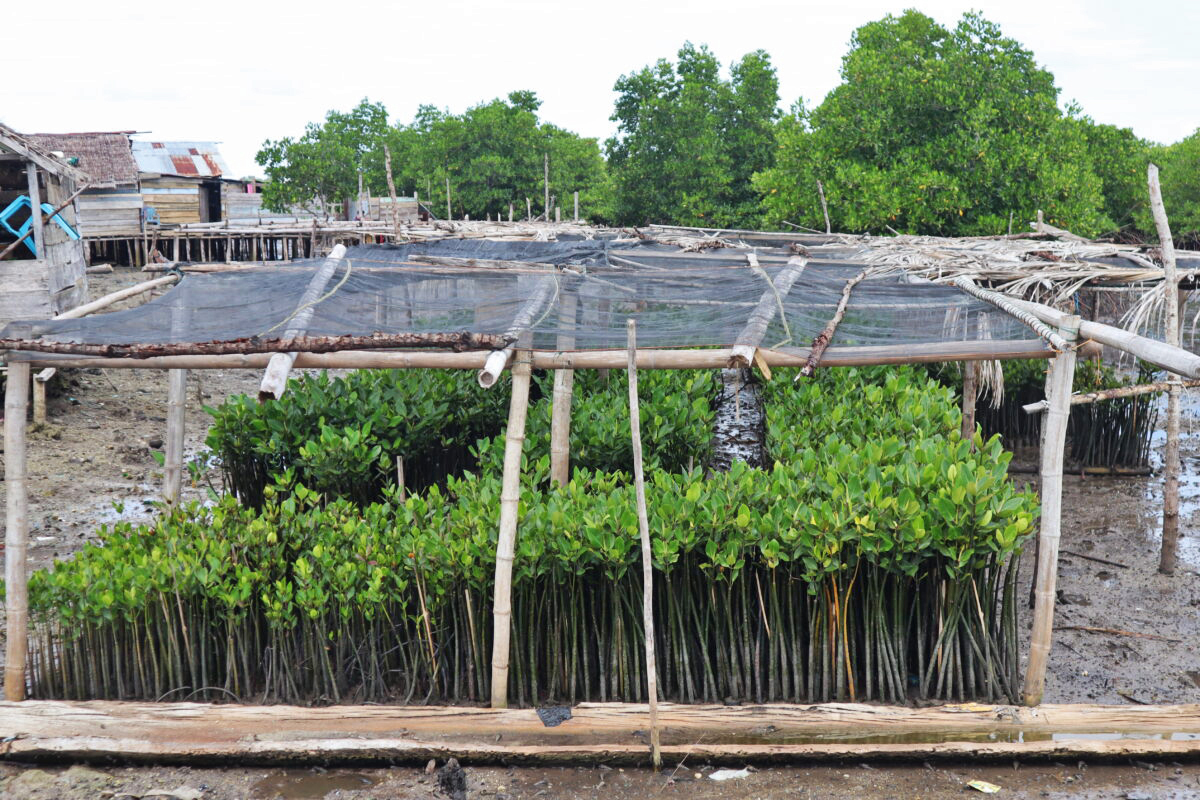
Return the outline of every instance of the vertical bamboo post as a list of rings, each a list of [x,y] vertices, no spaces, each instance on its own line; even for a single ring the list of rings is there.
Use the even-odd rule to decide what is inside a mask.
[[[514,210],[514,206],[512,202],[510,202],[508,208],[508,221],[509,223],[513,222]]]
[[[817,182],[817,186],[825,223],[826,230],[826,234],[831,234],[831,224],[822,182],[818,179]]]
[[[32,385],[33,421],[35,425],[44,425],[47,420],[46,397],[46,382],[54,373],[54,368],[48,368],[35,376]],[[49,373],[44,379],[43,373]]]
[[[5,539],[6,623],[5,700],[20,701],[25,699],[26,682],[28,605],[27,582],[28,507],[26,477],[26,417],[30,379],[30,366],[27,362],[9,361],[5,396],[5,426],[6,535]]]
[[[574,222],[579,223],[579,193],[576,189],[573,194],[574,208],[574,212],[573,216]]]
[[[391,204],[391,211],[393,226],[393,243],[398,243],[401,237],[398,201],[398,195],[395,187],[391,155],[389,146],[385,143],[384,145],[385,157],[385,169],[387,185]]]
[[[450,180],[448,174],[445,179],[446,189],[446,204],[447,214],[446,218],[448,222],[452,217],[451,205],[450,186]]]
[[[187,369],[169,369],[168,374],[167,428],[166,435],[163,486],[163,498],[170,505],[176,505],[181,497],[185,425]]]
[[[527,215],[526,220],[532,220],[531,200],[527,195],[526,199],[527,209]]]
[[[1062,480],[1066,435],[1076,357],[1073,344],[1077,338],[1080,317],[1066,316],[1058,332],[1071,346],[1051,361],[1046,383],[1047,407],[1042,423],[1043,431],[1041,446],[1041,513],[1035,575],[1035,602],[1030,652],[1023,688],[1023,702],[1030,706],[1039,705],[1044,692],[1045,679],[1052,638],[1061,519]]]
[[[555,371],[552,398],[551,438],[550,453],[551,458],[550,477],[552,484],[565,485],[570,478],[570,436],[571,410],[573,399],[573,369],[559,369]],[[571,350],[575,344],[574,329],[577,304],[576,294],[570,293],[561,297],[559,322],[565,332],[559,335],[557,345],[560,351]]]
[[[661,767],[660,739],[657,716],[657,683],[653,610],[653,581],[652,558],[644,480],[636,359],[636,321],[630,317],[627,322],[627,363],[634,476],[642,560],[643,586],[643,619],[645,638],[645,654],[652,757],[655,769]]]
[[[544,154],[544,216],[547,223],[550,221],[550,206],[548,152]]]
[[[491,704],[493,708],[508,708],[508,675],[510,648],[511,620],[512,569],[517,529],[521,465],[526,423],[531,367],[531,354],[526,348],[516,351],[512,374],[510,407],[505,439],[493,603],[493,648],[491,674]]]
[[[1176,566],[1179,531],[1179,475],[1181,470],[1180,449],[1181,395],[1182,383],[1179,375],[1170,373],[1168,383],[1167,426],[1164,465],[1163,517],[1159,572],[1168,575],[1173,574]],[[1166,343],[1181,348],[1180,324],[1181,295],[1179,291],[1173,238],[1162,199],[1157,166],[1151,163],[1148,167],[1148,180],[1151,208],[1159,237],[1164,266]]]
[[[965,361],[963,365],[962,410],[962,419],[961,434],[963,439],[972,440],[975,434],[976,420],[976,409],[978,390],[978,361]]]

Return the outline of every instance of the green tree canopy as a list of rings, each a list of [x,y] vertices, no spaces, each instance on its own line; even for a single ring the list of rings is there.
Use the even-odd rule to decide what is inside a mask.
[[[539,119],[540,99],[531,91],[514,91],[506,98],[480,103],[458,116],[430,105],[421,106],[410,124],[389,126],[384,106],[365,100],[350,113],[328,112],[324,124],[310,124],[301,138],[265,142],[257,157],[265,168],[269,182],[263,201],[275,210],[294,205],[326,204],[357,197],[359,170],[363,175],[365,189],[374,196],[386,193],[385,144],[391,153],[394,179],[398,192],[419,195],[436,215],[446,214],[446,185],[449,178],[452,216],[506,216],[510,201],[525,215],[525,197],[532,198],[535,215],[543,211],[545,157],[549,157],[550,191],[570,214],[571,193],[581,191],[581,213],[593,219],[609,218],[605,167],[597,139],[584,138]]]
[[[776,165],[756,175],[755,184],[762,195],[768,223],[780,224],[785,220],[813,227],[824,226],[816,182],[822,180],[835,230],[883,231],[887,225],[902,232],[954,235],[1003,233],[1012,214],[1018,226],[1042,209],[1050,222],[1089,235],[1111,230],[1115,224],[1106,216],[1101,180],[1090,167],[1088,139],[1081,124],[1059,110],[1053,76],[1035,62],[1033,54],[977,13],[966,14],[952,31],[912,10],[865,25],[856,31],[841,69],[842,81],[815,110],[798,103],[779,126]]]
[[[728,80],[720,76],[720,64],[707,47],[687,43],[680,49],[676,66],[664,59],[620,78],[613,87],[619,94],[611,120],[618,122],[618,134],[607,143],[614,195],[614,214],[620,222],[639,224],[651,222],[725,226],[751,224],[761,213],[750,180],[753,173],[772,165],[775,120],[778,116],[778,80],[768,55],[759,49],[732,65]]]
[[[265,141],[255,159],[265,170],[267,182],[264,188],[264,206],[279,211],[293,206],[328,213],[331,204],[357,197],[359,170],[368,168],[388,129],[388,118],[384,105],[364,99],[349,113],[329,111],[323,123],[310,123],[301,137]]]
[[[1172,231],[1172,235],[1177,247],[1200,248],[1200,128],[1192,134],[1173,145],[1154,148],[1149,157],[1160,167],[1160,181],[1164,204]],[[1139,227],[1153,239],[1157,239],[1156,229],[1148,208],[1145,204],[1139,210]],[[1146,194],[1146,172],[1144,162],[1139,175],[1142,193]]]

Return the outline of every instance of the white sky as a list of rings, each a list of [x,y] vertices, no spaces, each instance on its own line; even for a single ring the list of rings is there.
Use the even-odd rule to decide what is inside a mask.
[[[219,0],[183,4],[160,0],[58,0],[52,4],[8,1],[4,10],[0,120],[23,132],[133,130],[153,132],[153,139],[217,140],[232,170],[240,176],[257,172],[253,154],[264,139],[296,134],[331,108],[349,110],[364,96],[384,102],[393,118],[408,122],[421,102],[456,111],[517,89],[532,89],[543,99],[542,118],[585,135],[604,138],[612,133],[613,82],[621,75],[676,52],[684,40],[708,44],[725,64],[756,48],[767,50],[778,70],[784,109],[801,95],[814,104],[838,83],[838,68],[855,27],[913,6],[951,27],[966,9],[975,8],[1032,51],[1055,76],[1064,100],[1076,100],[1095,120],[1130,127],[1139,135],[1160,142],[1174,142],[1200,127],[1200,3],[1164,0],[1051,0],[880,2],[849,0],[822,3],[710,0],[572,2],[568,0],[430,0],[291,3]]]

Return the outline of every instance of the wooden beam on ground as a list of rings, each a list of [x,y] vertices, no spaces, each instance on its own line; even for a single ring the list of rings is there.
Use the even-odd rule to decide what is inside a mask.
[[[957,342],[905,345],[829,347],[821,358],[824,367],[931,363],[949,361],[1030,359],[1053,358],[1056,353],[1037,340]],[[487,352],[401,351],[360,350],[322,353],[299,353],[294,364],[300,368],[329,369],[397,369],[416,368],[481,369],[491,355]],[[260,368],[268,363],[270,353],[218,355],[184,355],[141,358],[109,358],[36,353],[19,351],[7,353],[9,361],[25,361],[36,367],[143,369],[227,369]],[[638,369],[722,369],[730,357],[730,349],[688,350],[639,349],[637,355]],[[597,350],[565,353],[534,351],[531,356],[533,369],[624,369],[626,360],[624,350]],[[807,362],[807,348],[760,349],[757,354],[771,367],[801,367]]]
[[[290,320],[283,339],[299,338],[305,334],[315,306],[319,301],[337,267],[345,257],[345,246],[340,244],[335,246],[322,265],[314,274]],[[281,397],[286,389],[287,379],[298,354],[294,353],[278,353],[272,356],[263,377],[259,392],[259,401]]]
[[[0,756],[13,761],[107,761],[184,764],[286,764],[419,763],[453,756],[468,764],[648,763],[644,704],[578,704],[569,718],[556,727],[545,727],[534,709],[493,709],[469,707],[342,706],[310,707],[183,703],[62,702],[31,700],[21,703],[0,703],[0,726],[17,734]],[[815,705],[659,705],[664,759],[670,764],[686,757],[691,763],[799,762],[850,758],[987,760],[1150,757],[1182,758],[1200,756],[1200,705],[1149,706],[1044,705],[1035,709],[977,704],[916,708],[843,703]]]
[[[28,511],[26,456],[26,419],[30,379],[30,366],[15,362],[8,364],[4,410],[6,513],[5,546],[6,620],[4,689],[6,701],[24,700],[26,688],[28,601],[27,589]]]
[[[1029,657],[1026,670],[1022,698],[1026,705],[1037,706],[1042,700],[1051,645],[1056,595],[1058,549],[1061,532],[1062,478],[1071,391],[1077,353],[1072,345],[1078,336],[1079,317],[1067,317],[1057,333],[1069,344],[1051,363],[1046,383],[1048,409],[1044,418],[1041,447],[1041,477],[1040,494],[1041,512],[1034,583],[1035,604]]]

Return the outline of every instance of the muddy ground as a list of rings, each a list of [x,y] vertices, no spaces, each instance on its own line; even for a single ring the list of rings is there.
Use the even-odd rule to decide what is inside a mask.
[[[1056,631],[1045,702],[1154,703],[1200,702],[1200,434],[1200,392],[1185,393],[1180,564],[1174,577],[1157,574],[1161,478],[1066,477],[1057,626],[1115,628],[1140,636],[1075,630]],[[150,371],[71,371],[61,394],[49,403],[49,426],[29,433],[31,567],[35,568],[71,554],[93,538],[98,523],[151,518],[162,473],[152,455],[165,431],[166,373]],[[1092,766],[1081,772],[1073,766],[935,769],[850,766],[812,769],[768,769],[728,783],[692,778],[691,768],[679,771],[674,784],[644,771],[498,769],[471,771],[476,796],[548,797],[639,796],[659,793],[703,797],[938,797],[961,793],[963,781],[977,776],[1008,787],[1007,796],[1086,797],[1200,797],[1200,775],[1194,766],[1148,769]],[[316,791],[326,786],[330,797],[427,797],[433,789],[421,773],[406,769],[324,773],[236,770],[121,769],[107,769],[103,785],[81,785],[62,770],[23,778],[41,786],[13,789],[19,770],[0,789],[5,797],[94,797],[147,796],[148,790],[204,785],[203,797],[322,797]],[[257,391],[259,371],[195,371],[188,377],[187,456],[200,451],[210,419],[201,406],[218,404],[230,394]],[[94,297],[146,278],[140,273],[124,270],[91,279]],[[202,495],[204,484],[186,482],[185,495]],[[1032,572],[1032,547],[1022,564],[1026,583]],[[353,787],[349,776],[361,776],[372,783]]]

